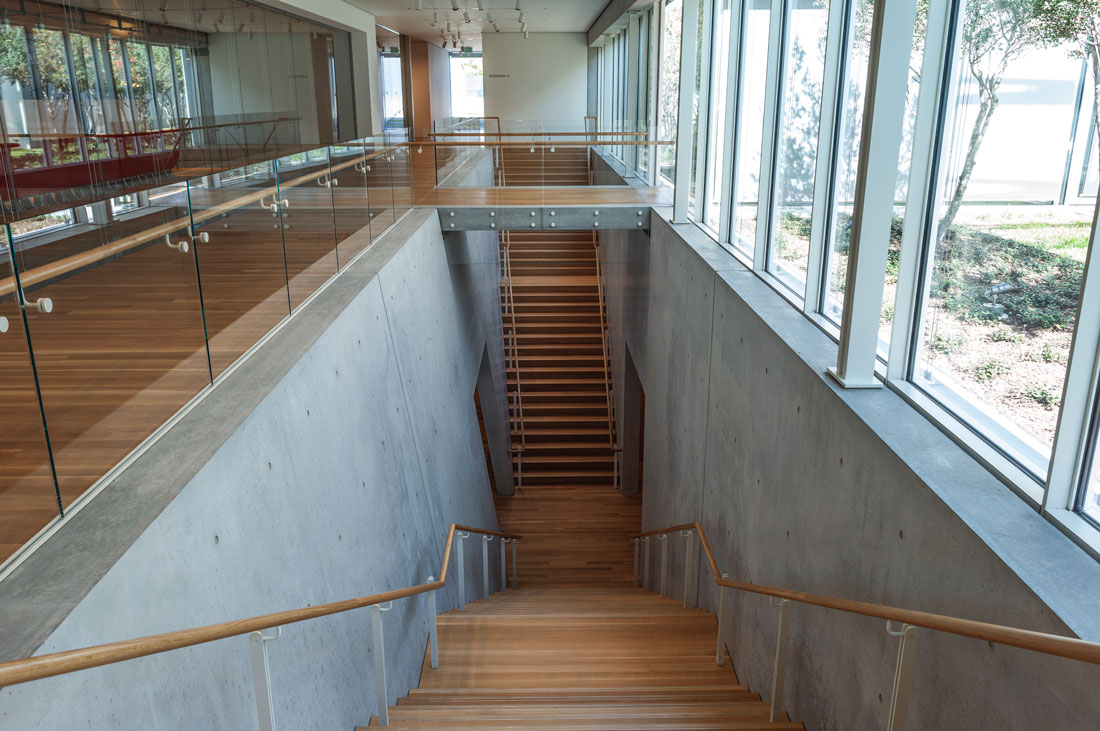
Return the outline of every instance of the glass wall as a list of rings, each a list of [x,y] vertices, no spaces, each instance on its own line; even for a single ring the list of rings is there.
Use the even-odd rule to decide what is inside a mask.
[[[829,8],[813,0],[790,0],[785,7],[785,28],[780,79],[782,93],[777,138],[772,217],[768,269],[800,296],[806,284],[809,252],[810,221],[813,204],[818,136],[821,119],[821,103],[824,80],[825,48],[828,31]]]
[[[136,0],[114,15],[84,10],[77,13],[61,5],[27,2],[8,8],[0,25],[0,116],[3,120],[2,193],[4,221],[24,221],[50,215],[51,223],[83,223],[80,204],[110,197],[119,199],[110,212],[123,213],[143,204],[128,189],[171,183],[273,157],[288,149],[310,147],[356,136],[348,34],[235,0],[226,3],[216,14],[186,0],[165,11],[150,0]],[[13,229],[19,237],[44,226],[21,223]]]
[[[737,248],[752,255],[755,244],[759,200],[763,137],[763,123],[766,94],[766,78],[769,54],[768,38],[771,21],[771,3],[767,0],[742,3],[741,10],[740,58],[738,65],[739,112],[737,129],[738,133],[734,147],[737,152],[734,175],[736,193],[733,203],[733,230],[729,239]]]
[[[213,11],[184,2],[165,10],[126,2],[130,16],[30,2],[9,5],[0,24],[0,201],[0,411],[0,563],[74,506],[90,488],[383,233],[409,205],[407,134],[401,129],[381,138],[356,138],[350,60],[342,33],[254,5],[231,1]]]
[[[1065,145],[1074,118],[1063,111],[1073,105],[1081,66],[1061,48],[1051,48],[1018,27],[1031,19],[1012,12],[986,13],[978,2],[960,5],[963,30],[950,57],[945,118],[935,143],[937,172],[933,185],[934,220],[923,235],[922,293],[910,374],[912,381],[1039,479],[1046,477],[1080,295],[1092,220],[1092,206],[1055,206],[1065,167]],[[1036,138],[1035,129],[1050,131]]]
[[[1038,507],[1045,495],[1072,495],[1057,509],[1072,510],[1100,526],[1099,387],[1100,315],[1082,305],[1099,282],[1087,283],[1100,165],[1100,119],[1087,30],[1030,3],[982,3],[975,0],[937,0],[918,4],[917,18],[897,18],[900,6],[864,0],[707,0],[700,8],[700,43],[681,49],[682,0],[666,0],[655,6],[657,92],[650,105],[660,138],[693,145],[694,170],[677,172],[674,147],[660,150],[657,177],[689,188],[676,199],[687,215],[830,336],[849,345],[861,338],[879,346],[867,368],[940,425],[1018,493]],[[869,229],[857,204],[862,182],[885,171],[894,181],[889,229],[880,216]],[[906,94],[869,94],[877,56],[912,41],[907,73],[893,66]],[[899,128],[878,133],[898,142],[897,156],[877,150],[863,160],[866,119],[882,119],[887,105]],[[681,67],[690,70],[697,93],[690,120],[678,119]],[[855,332],[856,307],[881,309],[874,333]],[[601,68],[601,95],[617,100],[615,85],[629,83],[605,63]],[[874,38],[876,9],[893,19],[891,40]],[[1093,391],[1084,392],[1072,376],[1075,367],[1089,371]],[[861,301],[847,289],[862,280],[875,283]],[[1063,401],[1073,398],[1076,406],[1069,424],[1062,412]],[[853,278],[851,268],[874,266],[870,278]],[[856,228],[865,232],[858,251],[851,246]]]

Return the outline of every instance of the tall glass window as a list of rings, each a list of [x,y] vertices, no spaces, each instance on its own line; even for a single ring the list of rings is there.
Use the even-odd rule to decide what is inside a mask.
[[[963,14],[949,77],[951,87],[936,150],[935,215],[924,236],[923,295],[909,372],[913,382],[1039,480],[1045,476],[1058,416],[1091,227],[1092,206],[1055,206],[1065,167],[1065,142],[1070,132],[1074,93],[1081,65],[1062,48],[1046,46],[1033,34],[1029,4],[962,3],[956,9]]]
[[[727,151],[725,147],[726,109],[728,96],[730,92],[728,75],[731,20],[731,0],[719,0],[713,19],[713,35],[710,76],[710,99],[706,163],[705,196],[702,219],[703,224],[715,231],[719,229],[721,204],[723,171],[726,166]]]
[[[782,94],[777,141],[773,206],[768,269],[798,295],[804,294],[808,261],[809,242],[820,119],[828,20],[828,8],[815,0],[789,0],[786,9],[782,72]]]
[[[738,138],[735,143],[737,154],[736,169],[734,173],[735,193],[731,241],[738,248],[752,255],[756,234],[760,186],[760,179],[768,51],[768,40],[771,17],[770,0],[745,0],[741,37],[741,57],[739,67],[740,102]]]
[[[679,79],[683,0],[666,0],[662,13],[662,31],[660,61],[660,87],[658,97],[658,135],[660,140],[676,140],[679,97]],[[676,148],[672,145],[663,145],[658,148],[658,173],[671,185],[675,177]]]

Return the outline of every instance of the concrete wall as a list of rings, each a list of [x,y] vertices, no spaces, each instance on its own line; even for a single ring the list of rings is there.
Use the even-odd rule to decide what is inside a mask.
[[[531,33],[526,41],[521,33],[502,33],[483,34],[484,103],[486,116],[498,116],[505,120],[565,121],[575,124],[579,131],[587,111],[587,67],[588,51],[584,33]]]
[[[447,524],[452,521],[497,528],[472,395],[486,348],[500,349],[499,272],[495,242],[443,241],[435,211],[418,208],[378,241],[70,521],[0,586],[0,660],[56,651],[369,594],[416,584],[438,574]],[[14,729],[111,728],[255,728],[255,709],[245,636],[0,690],[0,726]],[[278,724],[282,728],[352,728],[376,712],[369,612],[361,610],[285,627],[282,638],[269,646]],[[429,626],[426,599],[400,599],[384,617],[390,702],[417,685]],[[481,595],[480,538],[468,542],[467,589],[470,597]],[[438,595],[440,612],[455,606],[458,583],[452,580]],[[500,582],[495,542],[490,567],[493,588]]]
[[[616,383],[623,383],[626,352],[635,362],[646,394],[643,507],[646,530],[701,519],[722,569],[736,579],[1100,640],[1100,567],[891,390],[843,391],[824,374],[836,357],[836,344],[767,285],[693,225],[673,226],[654,214],[651,232],[600,232]],[[908,728],[919,729],[1032,728],[1093,728],[1100,713],[1100,668],[921,629]],[[885,727],[898,642],[886,634],[884,622],[798,605],[792,608],[784,709],[811,729],[867,729]],[[739,679],[769,698],[777,612],[764,597],[730,592],[726,639]],[[682,596],[683,543],[670,537],[669,587]],[[702,605],[715,612],[719,596],[708,577],[697,591]],[[651,576],[659,570],[659,550],[653,550]],[[700,557],[694,575],[707,577]]]

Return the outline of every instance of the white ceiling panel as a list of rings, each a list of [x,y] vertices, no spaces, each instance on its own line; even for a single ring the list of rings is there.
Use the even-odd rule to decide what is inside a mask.
[[[374,14],[379,24],[414,38],[439,43],[446,37],[451,50],[451,37],[461,31],[461,46],[470,46],[481,51],[481,34],[495,32],[487,17],[492,17],[501,32],[520,32],[519,15],[515,0],[483,0],[484,11],[478,9],[479,3],[475,0],[459,0],[458,11],[453,10],[451,0],[421,0],[422,10],[416,10],[416,0],[345,0],[351,4]],[[554,32],[585,32],[599,15],[608,0],[521,0],[520,4],[529,33]],[[433,26],[433,11],[437,14],[438,22]],[[466,22],[464,14],[468,10],[470,22]],[[452,32],[446,32],[448,21]]]

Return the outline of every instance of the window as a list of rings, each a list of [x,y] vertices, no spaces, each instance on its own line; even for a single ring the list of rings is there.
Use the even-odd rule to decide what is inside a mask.
[[[680,45],[682,26],[682,8],[683,0],[666,0],[662,10],[662,32],[660,58],[660,87],[658,97],[658,135],[660,140],[676,140],[679,98]],[[658,148],[658,173],[669,185],[674,181],[676,150],[674,145],[663,145]]]
[[[775,178],[768,269],[796,294],[803,295],[807,275],[811,218],[813,199],[828,23],[828,9],[814,0],[788,0],[786,10],[781,79],[782,97],[777,138]]]
[[[719,0],[713,20],[713,34],[710,75],[711,89],[707,130],[707,146],[702,222],[713,231],[719,230],[723,175],[726,160],[725,139],[727,99],[730,93],[727,75],[731,24],[731,0]]]
[[[770,2],[766,0],[747,0],[744,5],[740,46],[741,54],[739,69],[740,104],[738,134],[735,144],[737,153],[734,177],[734,197],[733,228],[730,237],[734,246],[751,255],[754,249],[758,212],[765,100],[769,29],[771,20]]]
[[[1073,97],[1081,67],[1063,48],[1044,47],[1028,30],[1030,21],[1023,4],[997,6],[960,2],[961,30],[951,57],[943,127],[938,131],[933,221],[923,235],[922,297],[909,373],[911,381],[1041,482],[1050,457],[1079,299],[1091,226],[1092,206],[1055,206],[1065,166],[1065,142],[1071,130]]]

